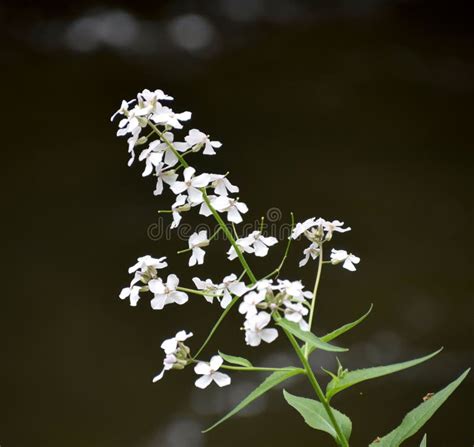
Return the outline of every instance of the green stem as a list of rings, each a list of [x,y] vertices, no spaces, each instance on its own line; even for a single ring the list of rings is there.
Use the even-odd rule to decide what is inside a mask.
[[[192,359],[196,359],[204,349],[212,338],[214,334],[224,319],[231,309],[239,299],[238,295],[234,297],[227,307],[224,310],[217,321],[214,325],[209,334],[197,352]]]
[[[219,368],[230,370],[241,371],[266,372],[287,371],[293,371],[298,369],[302,372],[300,373],[305,373],[304,369],[299,368],[295,368],[291,367],[287,368],[282,368],[260,367],[241,367],[235,366],[223,365]]]
[[[308,322],[309,326],[310,331],[312,326],[315,311],[317,298],[317,294],[321,277],[322,268],[323,262],[323,243],[321,242],[319,246],[318,267],[314,286],[313,291],[313,295],[311,305]],[[307,358],[309,354],[309,346],[310,345],[306,344],[305,349],[305,357]]]
[[[180,291],[181,291],[197,295],[209,297],[220,297],[223,295],[221,294],[217,294],[207,293],[204,291],[198,290],[182,287],[177,287],[176,289]]]
[[[318,398],[322,404],[336,432],[342,447],[349,447],[349,444],[344,435],[324,394],[312,370],[307,358],[302,351],[298,343],[292,334],[283,329],[300,360],[304,368],[306,375]]]
[[[221,228],[233,246],[242,265],[252,283],[255,283],[257,280],[245,259],[240,249],[236,243],[234,238],[226,225],[218,213],[212,205],[206,192],[205,188],[200,188],[203,195],[203,199]],[[187,168],[189,165],[183,157],[179,153],[174,146],[156,126],[152,122],[148,121],[149,125],[160,138],[170,149],[177,158],[183,167]]]
[[[270,273],[268,274],[264,277],[261,279],[267,279],[273,277],[274,275],[276,280],[277,279],[281,270],[283,267],[288,255],[292,240],[291,235],[292,231],[294,227],[294,215],[292,211],[291,214],[291,224],[290,233],[286,247],[283,257],[278,267]]]
[[[257,279],[250,268],[247,262],[234,238],[227,226],[222,219],[211,203],[210,200],[205,192],[203,192],[203,197],[205,202],[208,207],[224,233],[229,240],[236,252],[240,262],[245,270],[247,275],[252,283],[253,284],[257,282]]]

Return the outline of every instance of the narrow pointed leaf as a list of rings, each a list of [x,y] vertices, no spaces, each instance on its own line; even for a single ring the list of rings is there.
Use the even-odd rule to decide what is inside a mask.
[[[321,337],[320,337],[322,341],[328,342],[336,338],[355,327],[367,318],[371,312],[373,308],[373,304],[371,304],[369,310],[363,315],[358,319],[350,323],[348,323],[333,331]]]
[[[253,366],[251,362],[244,358],[225,354],[219,351],[219,354],[226,362],[231,364],[236,365],[247,367],[251,367]]]
[[[427,447],[427,435],[425,434],[420,445],[420,447]]]
[[[296,409],[301,415],[309,426],[317,430],[323,431],[329,434],[338,442],[338,435],[323,405],[318,401],[293,395],[284,390],[284,396],[289,405]],[[347,416],[337,410],[333,409],[334,416],[347,440],[349,440],[352,429],[352,422]]]
[[[233,409],[217,422],[207,429],[202,432],[205,433],[213,429],[240,411],[247,406],[252,402],[277,385],[283,382],[289,378],[299,374],[303,374],[303,370],[296,368],[294,370],[278,371],[273,373],[269,376],[254,390]]]
[[[307,343],[311,347],[315,349],[319,349],[332,352],[344,352],[348,350],[348,349],[335,346],[323,341],[311,332],[301,330],[298,324],[295,323],[282,318],[283,319],[278,320],[277,324],[288,331],[301,340]]]
[[[418,432],[423,426],[458,387],[468,374],[471,369],[468,369],[457,379],[425,401],[406,415],[399,426],[391,432],[382,438],[373,443],[368,447],[398,447],[406,440]]]
[[[332,379],[328,384],[326,388],[326,395],[329,400],[332,397],[343,390],[361,382],[373,379],[397,372],[417,365],[430,359],[439,353],[442,349],[442,348],[437,351],[424,357],[405,362],[388,365],[356,370],[347,372],[340,378]]]
[[[367,318],[371,312],[373,308],[373,304],[371,304],[369,310],[363,315],[358,319],[350,323],[348,323],[333,331],[321,337],[320,336],[320,340],[324,342],[329,342],[334,339],[347,332],[359,324]],[[312,353],[316,348],[311,346],[309,349],[309,353]]]

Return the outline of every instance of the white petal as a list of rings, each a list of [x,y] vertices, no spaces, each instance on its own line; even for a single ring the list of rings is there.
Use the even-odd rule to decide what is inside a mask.
[[[166,303],[167,295],[161,294],[159,295],[155,295],[155,296],[150,302],[152,309],[157,310],[162,310],[164,307]]]
[[[256,332],[252,331],[246,331],[245,338],[246,343],[251,346],[255,347],[260,345],[261,341],[261,337]]]
[[[209,364],[205,362],[199,362],[195,365],[194,370],[196,374],[205,375],[210,375],[212,371],[212,370]]]
[[[356,269],[352,262],[350,258],[347,258],[343,264],[343,268],[344,268],[350,271],[356,271]]]
[[[219,387],[222,387],[230,385],[231,381],[231,377],[226,374],[219,372],[214,372],[211,377]]]
[[[153,379],[153,383],[157,382],[157,381],[161,380],[165,372],[165,368],[163,368],[159,375],[155,376]]]
[[[178,291],[171,293],[171,297],[173,301],[173,302],[179,305],[185,304],[188,300],[189,298],[187,294],[183,292],[179,291]]]
[[[173,290],[177,289],[176,288],[179,284],[179,278],[174,274],[169,274],[167,278],[167,285],[169,289]]]
[[[243,220],[241,216],[236,207],[233,207],[228,210],[227,217],[229,221],[238,224],[236,223],[241,223]]]
[[[262,339],[263,340],[268,343],[270,343],[274,341],[278,336],[278,332],[276,329],[272,328],[268,328],[261,331],[260,335]]]
[[[126,287],[121,290],[119,297],[121,299],[125,299],[130,296],[131,291],[130,287]]]
[[[231,283],[228,288],[233,294],[240,297],[241,296],[249,290],[243,282],[233,282],[235,283]]]
[[[210,366],[213,371],[217,371],[221,366],[223,364],[223,360],[221,356],[217,355],[216,355],[212,357],[210,361]]]
[[[269,249],[268,248],[264,243],[259,240],[256,240],[254,244],[255,255],[258,257],[265,257],[268,253]]]
[[[187,188],[187,186],[185,182],[178,182],[178,181],[171,185],[170,187],[172,191],[176,194],[180,194],[186,190]]]
[[[185,182],[189,182],[194,175],[196,171],[193,167],[188,167],[184,170],[183,174],[185,181]]]
[[[196,380],[195,382],[195,386],[201,389],[205,389],[212,381],[212,379],[210,375],[203,375],[203,376]]]
[[[205,173],[195,177],[194,178],[192,181],[192,185],[197,188],[201,188],[206,186],[209,184],[210,180],[210,175]]]

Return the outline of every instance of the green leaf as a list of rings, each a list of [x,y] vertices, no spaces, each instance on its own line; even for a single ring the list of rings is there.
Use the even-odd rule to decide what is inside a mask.
[[[235,365],[237,365],[247,367],[251,367],[253,366],[251,362],[244,358],[225,354],[219,351],[219,355],[228,363]]]
[[[273,373],[269,376],[254,390],[233,409],[217,422],[207,429],[202,432],[205,433],[213,429],[240,411],[252,402],[277,385],[291,377],[303,373],[303,370],[296,368],[294,370],[278,371]]]
[[[420,445],[420,447],[427,447],[427,435],[425,434]]]
[[[333,331],[319,338],[324,342],[328,342],[338,337],[351,329],[359,324],[366,319],[371,312],[373,308],[373,304],[371,304],[369,310],[363,315],[358,319],[350,323],[348,323]]]
[[[277,321],[277,324],[288,331],[295,336],[301,340],[307,343],[310,347],[314,347],[314,349],[319,349],[332,352],[344,352],[348,350],[348,349],[335,346],[325,342],[309,331],[302,331],[298,324],[287,320],[283,318]]]
[[[285,398],[289,405],[296,409],[301,415],[309,426],[317,430],[323,431],[331,435],[338,442],[338,436],[336,431],[332,424],[330,419],[323,405],[318,401],[293,395],[284,390],[283,393]],[[333,410],[334,416],[347,440],[349,440],[352,429],[352,422],[347,416],[334,409]]]
[[[404,417],[400,425],[391,432],[382,438],[373,443],[368,447],[398,447],[407,439],[414,435],[433,415],[438,409],[449,397],[461,383],[469,373],[470,369],[468,369],[457,379],[412,410]]]
[[[335,379],[333,378],[328,384],[326,388],[326,397],[329,399],[343,390],[361,382],[373,379],[400,371],[417,365],[430,359],[439,353],[442,349],[442,348],[437,351],[424,357],[400,363],[383,366],[374,367],[346,372],[342,376]]]

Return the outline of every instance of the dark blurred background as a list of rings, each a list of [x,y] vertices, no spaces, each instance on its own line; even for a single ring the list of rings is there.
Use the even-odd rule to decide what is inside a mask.
[[[161,341],[183,327],[196,333],[190,347],[197,348],[220,311],[217,307],[194,302],[154,313],[144,298],[135,309],[116,297],[129,280],[127,269],[139,255],[170,255],[171,269],[187,281],[194,275],[218,279],[238,267],[221,263],[222,242],[209,249],[205,265],[189,272],[186,259],[172,254],[185,243],[151,239],[146,230],[158,220],[156,210],[167,206],[171,197],[154,198],[152,178],[141,179],[141,167],[127,168],[126,141],[117,139],[109,118],[123,100],[146,88],[161,88],[175,97],[176,110],[193,110],[192,124],[225,143],[218,156],[197,163],[203,169],[230,173],[250,208],[247,220],[257,219],[273,206],[281,208],[283,224],[292,210],[300,221],[313,215],[344,220],[354,231],[336,238],[333,245],[356,252],[363,259],[355,275],[338,268],[326,269],[315,326],[318,334],[359,317],[373,301],[375,308],[369,320],[339,341],[352,350],[339,358],[349,368],[400,361],[446,347],[431,363],[357,387],[334,400],[334,406],[353,417],[353,446],[363,446],[396,426],[407,411],[419,404],[426,393],[438,390],[473,364],[472,106],[474,97],[473,20],[471,2],[362,0],[310,1],[298,0],[124,1],[63,2],[3,1],[0,6],[3,165],[2,173],[4,294],[1,315],[0,443],[2,447],[201,447],[234,446],[332,445],[327,435],[310,430],[284,402],[279,390],[267,395],[242,414],[205,436],[200,433],[255,386],[263,377],[234,375],[232,387],[202,391],[194,388],[192,370],[168,375],[163,383],[150,383],[162,363]],[[426,426],[430,446],[472,446],[473,374]],[[231,317],[206,352],[210,356],[217,350],[244,355],[260,364],[296,364],[284,341],[253,350],[244,346],[239,317]],[[284,275],[311,285],[315,267],[296,269],[304,244],[295,244]],[[313,364],[334,368],[334,358],[318,353]],[[284,385],[297,394],[310,393],[304,381]],[[269,272],[269,259],[251,262],[260,273]],[[275,265],[284,248],[281,243],[272,252]],[[405,445],[419,446],[421,434]]]

